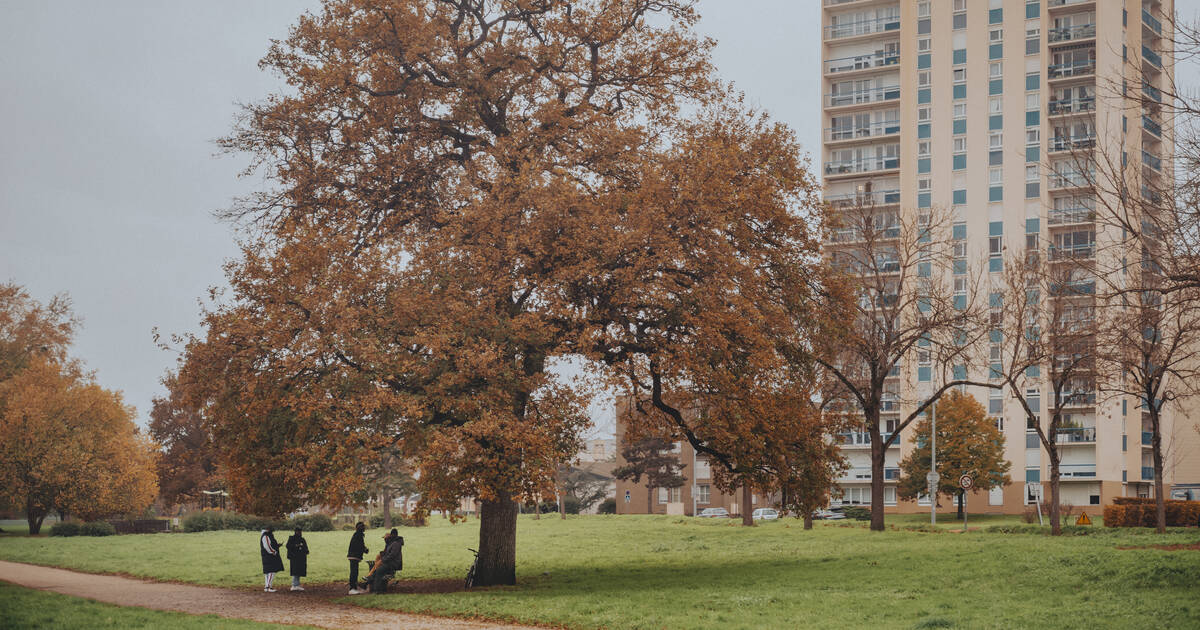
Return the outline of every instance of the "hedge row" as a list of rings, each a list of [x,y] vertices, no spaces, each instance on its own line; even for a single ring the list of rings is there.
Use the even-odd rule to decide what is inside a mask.
[[[183,519],[183,531],[190,532],[229,530],[258,531],[269,527],[283,531],[299,528],[305,531],[333,531],[333,523],[329,516],[322,514],[313,514],[299,515],[291,519],[284,521],[251,515],[220,511],[207,511],[193,514]]]
[[[1109,527],[1155,527],[1157,523],[1155,500],[1151,498],[1121,497],[1113,499],[1114,504],[1105,507],[1103,512],[1104,524]],[[1173,527],[1200,525],[1200,502],[1175,500],[1165,500],[1166,525]]]
[[[114,526],[108,522],[100,521],[84,523],[80,523],[76,521],[66,521],[53,524],[49,532],[49,536],[55,537],[88,536],[108,536],[117,534]]]

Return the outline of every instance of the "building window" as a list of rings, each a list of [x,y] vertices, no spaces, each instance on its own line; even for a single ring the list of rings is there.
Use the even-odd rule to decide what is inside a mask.
[[[917,6],[917,13],[918,17],[929,17],[931,13],[930,12],[930,2],[920,2]]]
[[[697,485],[697,503],[706,504],[710,503],[710,486],[706,484]]]
[[[966,83],[966,68],[954,68],[952,72],[952,78],[954,83]]]
[[[930,155],[931,147],[931,141],[918,141],[918,155],[923,157]]]
[[[963,136],[956,136],[952,138],[953,146],[953,153],[965,153],[967,149],[967,138]]]
[[[1040,93],[1037,92],[1026,93],[1025,110],[1036,110],[1040,111]]]
[[[961,13],[957,13],[953,14],[952,21],[952,26],[953,30],[961,30],[966,28],[967,24],[967,17],[965,12]]]
[[[1040,129],[1036,128],[1031,129],[1026,129],[1026,145],[1038,145],[1040,142]]]
[[[964,118],[966,115],[966,103],[953,103],[953,117],[956,119]]]
[[[919,38],[917,44],[918,52],[927,52],[931,51],[931,38]]]
[[[918,87],[929,87],[931,84],[931,75],[930,71],[919,71],[918,74]]]
[[[1002,113],[1003,105],[1003,98],[998,96],[989,97],[988,105],[989,107],[989,114],[998,114]]]
[[[989,29],[989,42],[994,43],[998,43],[1003,41],[1003,29],[999,28],[994,29]]]
[[[1003,62],[999,61],[989,62],[989,78],[998,78],[1002,77],[1003,73]]]
[[[918,122],[927,122],[931,120],[931,107],[919,107],[917,111],[918,115]]]
[[[989,134],[989,149],[998,149],[1002,148],[1003,142],[1003,132],[993,132]]]

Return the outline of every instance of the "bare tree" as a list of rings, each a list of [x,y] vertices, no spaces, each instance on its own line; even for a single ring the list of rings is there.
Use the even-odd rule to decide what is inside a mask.
[[[1099,373],[1108,376],[1101,383],[1102,388],[1117,395],[1130,396],[1139,400],[1141,432],[1150,432],[1157,531],[1165,532],[1166,522],[1164,481],[1164,407],[1166,403],[1200,394],[1200,298],[1197,294],[1200,289],[1180,288],[1167,292],[1159,290],[1158,277],[1152,268],[1142,268],[1138,272],[1140,290],[1122,294],[1122,307],[1112,309],[1111,324],[1104,327],[1098,344],[1100,361],[1109,367]]]
[[[872,194],[834,207],[837,224],[831,235],[828,260],[853,298],[843,310],[829,313],[825,334],[817,336],[816,361],[829,373],[827,379],[840,384],[840,403],[829,406],[835,412],[859,414],[871,445],[871,530],[883,531],[885,464],[887,450],[900,439],[900,434],[947,390],[960,385],[995,386],[987,381],[969,379],[971,359],[979,354],[971,350],[987,331],[981,320],[984,311],[976,299],[978,282],[970,274],[966,258],[954,251],[951,215],[936,208],[903,213],[898,206],[876,203]],[[916,386],[901,387],[905,359],[918,363]],[[885,428],[883,416],[885,410],[898,413]],[[911,399],[902,400],[901,392],[911,392]]]
[[[1094,440],[1095,427],[1073,427],[1067,416],[1072,409],[1096,405],[1096,277],[1077,259],[1044,259],[1036,243],[1034,248],[1009,258],[1001,287],[997,287],[989,300],[993,354],[993,374],[1021,406],[1029,429],[1034,429],[1049,461],[1050,521],[1053,535],[1060,534],[1060,485],[1062,470],[1062,445],[1073,440]],[[1042,384],[1048,387],[1047,396],[1042,396]]]

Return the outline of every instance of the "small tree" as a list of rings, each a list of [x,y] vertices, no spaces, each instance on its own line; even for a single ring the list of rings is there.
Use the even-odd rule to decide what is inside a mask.
[[[149,434],[162,447],[162,453],[158,460],[157,469],[160,498],[168,505],[197,500],[201,497],[200,491],[225,487],[218,471],[218,453],[211,435],[199,410],[183,403],[177,391],[175,374],[169,374],[162,380],[168,391],[167,396],[153,398],[150,415]]]
[[[937,405],[936,425],[937,470],[941,478],[937,494],[945,494],[957,497],[959,519],[963,514],[965,492],[959,485],[959,476],[968,475],[974,482],[972,492],[1006,486],[1012,481],[1009,475],[1011,464],[1004,455],[1004,436],[987,416],[985,408],[971,395],[952,389]],[[930,446],[931,421],[928,416],[916,425],[915,438],[918,446],[900,462],[901,476],[898,492],[902,498],[912,499],[927,491],[926,475],[930,472],[931,453]],[[931,496],[931,500],[937,503],[937,496]]]
[[[672,451],[674,443],[662,438],[648,437],[623,445],[621,455],[626,464],[617,468],[613,473],[618,479],[640,483],[645,476],[647,492],[647,514],[651,514],[653,505],[653,489],[658,488],[676,488],[684,485],[686,478],[681,475],[682,465],[676,455]]]

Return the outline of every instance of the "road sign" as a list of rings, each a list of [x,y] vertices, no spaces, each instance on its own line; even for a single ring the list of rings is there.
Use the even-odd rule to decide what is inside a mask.
[[[1026,483],[1027,496],[1033,497],[1036,500],[1040,500],[1044,497],[1043,491],[1043,487],[1041,483],[1034,482]]]
[[[960,478],[960,487],[964,489],[969,489],[973,486],[973,481],[969,475],[962,475]]]
[[[1091,519],[1087,516],[1086,512],[1082,512],[1080,516],[1077,520],[1076,523],[1077,526],[1086,525],[1092,525]]]
[[[927,488],[930,495],[936,493],[940,482],[940,475],[936,471],[932,471],[926,474]]]

